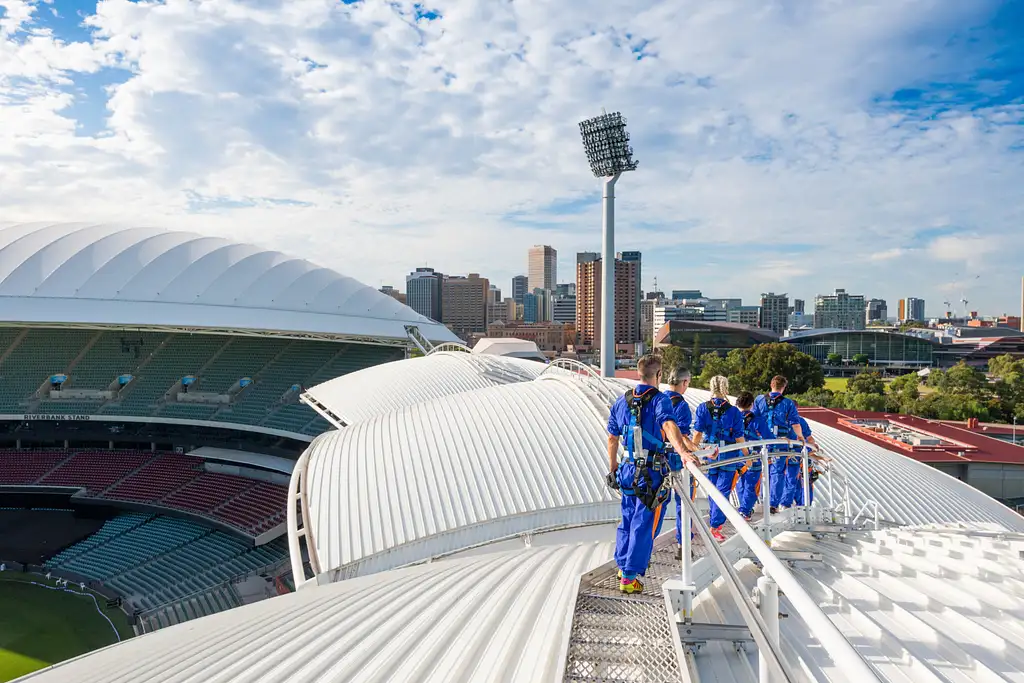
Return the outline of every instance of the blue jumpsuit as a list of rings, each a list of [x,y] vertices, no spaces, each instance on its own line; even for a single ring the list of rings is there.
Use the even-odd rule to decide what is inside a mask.
[[[803,481],[802,474],[801,459],[798,458],[796,465],[788,464],[786,470],[786,476],[781,501],[781,506],[803,505]],[[801,416],[798,420],[801,426],[805,439],[810,436],[812,433],[808,424]],[[809,487],[811,503],[813,501],[813,480]]]
[[[712,415],[707,402],[698,406],[693,430],[703,434],[705,444],[733,445],[744,433],[743,419],[740,410],[723,399],[712,399],[716,406],[726,405],[725,409],[716,420]],[[708,472],[708,478],[724,496],[728,499],[736,482],[740,462],[716,468],[711,468]],[[710,517],[710,526],[714,529],[721,527],[726,521],[725,515],[714,502],[710,501],[709,505]],[[736,457],[741,454],[731,452],[720,456],[723,460]]]
[[[685,436],[689,436],[691,432],[691,426],[692,418],[689,406],[685,400],[678,400],[673,410],[674,420],[681,433]],[[682,505],[678,494],[674,493],[676,512],[676,542],[681,544],[681,511]],[[682,395],[670,390],[663,392],[672,404],[673,398],[677,396],[682,399]],[[695,483],[691,476],[691,500],[693,499],[695,491]],[[695,535],[691,529],[691,538]]]
[[[650,561],[654,539],[660,531],[668,505],[667,501],[652,511],[637,497],[632,489],[636,467],[628,447],[632,438],[626,439],[631,420],[629,405],[623,395],[613,404],[607,426],[608,434],[622,438],[627,447],[627,455],[618,466],[618,479],[622,495],[621,506],[622,520],[617,530],[615,559],[624,580],[630,580],[645,573]],[[652,453],[663,450],[662,431],[664,424],[672,421],[672,407],[667,398],[654,387],[640,384],[633,390],[635,396],[641,396],[648,392],[655,392],[653,396],[640,412],[640,426],[643,431],[643,447]],[[660,486],[663,478],[661,473],[652,471],[652,484],[656,487]]]
[[[791,427],[799,423],[799,416],[795,402],[777,392],[772,392],[768,395],[760,395],[756,397],[753,409],[754,414],[763,417],[773,436],[779,438],[795,438],[795,433]],[[778,507],[783,498],[784,482],[789,461],[799,462],[799,456],[778,456],[770,466],[771,489],[770,494],[770,507]],[[773,408],[768,405],[767,396],[777,400]],[[772,450],[779,450],[775,446]]]
[[[752,513],[760,492],[762,476],[762,462],[759,452],[752,451],[750,455],[755,456],[751,463],[741,470],[740,478],[737,483],[737,495],[740,501],[739,510],[744,516],[749,517]],[[762,416],[755,415],[752,411],[745,411],[743,415],[745,427],[745,438],[749,441],[767,440],[772,438],[772,434]]]

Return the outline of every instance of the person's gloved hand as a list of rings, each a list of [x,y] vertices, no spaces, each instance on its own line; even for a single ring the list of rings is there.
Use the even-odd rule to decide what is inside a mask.
[[[613,472],[609,472],[606,476],[606,485],[610,488],[614,490],[620,490],[620,484],[618,479],[617,472]]]

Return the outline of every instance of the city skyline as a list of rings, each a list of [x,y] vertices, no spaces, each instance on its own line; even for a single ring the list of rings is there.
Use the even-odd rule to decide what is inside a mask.
[[[893,302],[913,291],[936,316],[943,300],[969,299],[972,308],[993,315],[1017,311],[1024,243],[1019,237],[1024,177],[1024,39],[1012,29],[1024,21],[1022,0],[894,0],[882,3],[771,3],[757,13],[735,0],[559,2],[557,10],[524,3],[502,3],[480,15],[451,0],[440,5],[362,0],[327,3],[128,2],[123,0],[21,0],[0,18],[5,68],[0,70],[0,134],[10,152],[2,161],[4,220],[111,222],[192,230],[293,252],[373,286],[396,284],[418,264],[454,273],[480,272],[503,286],[524,269],[519,257],[533,244],[552,244],[560,253],[558,270],[572,273],[572,254],[600,246],[600,185],[589,172],[577,124],[606,108],[626,115],[639,168],[617,184],[616,250],[643,252],[642,286],[697,288],[755,300],[761,292],[784,291],[807,298],[840,288]]]

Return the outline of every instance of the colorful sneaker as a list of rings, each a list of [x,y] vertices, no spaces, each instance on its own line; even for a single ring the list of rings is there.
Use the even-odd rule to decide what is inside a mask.
[[[622,578],[624,579],[620,579],[620,591],[627,594],[642,593],[644,589],[644,585],[636,578],[630,580]]]
[[[750,522],[752,519],[752,512],[746,512],[746,513],[741,511],[741,515],[746,521]]]
[[[725,542],[726,538],[721,532],[720,527],[711,529],[711,535],[716,541],[720,543]]]

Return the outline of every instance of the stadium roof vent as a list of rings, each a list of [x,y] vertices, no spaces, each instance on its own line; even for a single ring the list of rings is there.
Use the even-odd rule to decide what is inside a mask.
[[[407,327],[412,326],[431,342],[455,341],[457,337],[442,325],[419,314],[397,300],[336,271],[283,253],[215,237],[143,227],[127,227],[81,223],[0,223],[0,322],[55,324],[82,326],[128,326],[139,329],[168,329],[340,339],[409,346]]]

